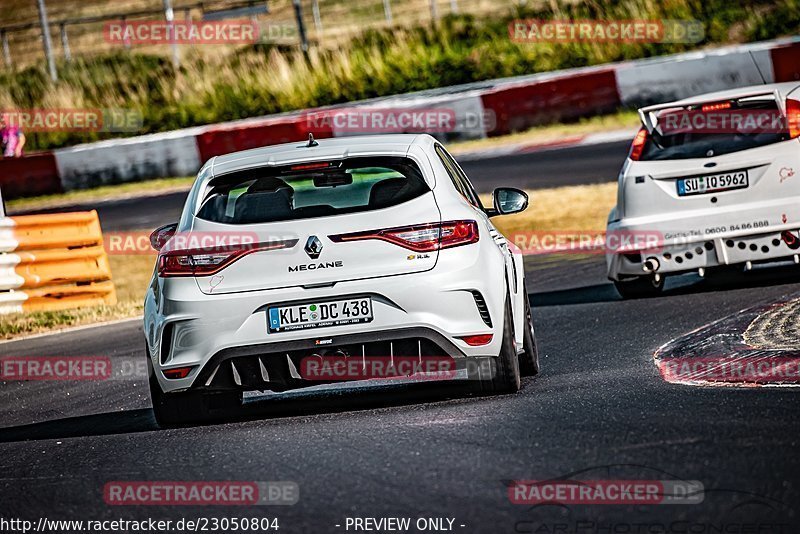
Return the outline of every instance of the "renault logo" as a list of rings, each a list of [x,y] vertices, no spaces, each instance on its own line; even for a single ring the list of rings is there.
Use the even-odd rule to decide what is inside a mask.
[[[321,241],[315,236],[310,236],[307,241],[305,247],[305,251],[311,259],[316,259],[319,257],[323,247]]]

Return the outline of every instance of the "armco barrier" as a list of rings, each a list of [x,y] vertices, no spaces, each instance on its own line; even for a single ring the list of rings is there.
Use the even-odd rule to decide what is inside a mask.
[[[565,120],[570,120],[589,115],[614,111],[620,106],[614,69],[601,69],[582,73],[560,75],[553,78],[500,85],[483,93],[482,98],[484,109],[493,110],[496,118],[496,127],[489,135],[502,135],[517,131],[522,131],[536,125]]]
[[[201,161],[206,161],[214,156],[274,144],[303,140],[309,133],[306,114],[276,118],[262,119],[255,119],[227,125],[214,125],[196,137]],[[325,128],[314,128],[313,134],[317,139],[333,137],[333,133],[331,127]]]
[[[96,211],[71,213],[23,216],[0,218],[0,313],[63,309],[86,306],[117,303],[108,260],[103,244],[102,234]]]
[[[63,192],[62,186],[54,155],[50,153],[40,153],[17,158],[0,158],[0,187],[6,200],[27,196],[51,194]]]
[[[202,130],[200,127],[122,139],[109,140],[56,150],[54,153],[64,190],[82,189],[113,184],[142,181],[162,177],[174,177],[191,175],[197,172],[202,162],[198,153],[196,137]]]

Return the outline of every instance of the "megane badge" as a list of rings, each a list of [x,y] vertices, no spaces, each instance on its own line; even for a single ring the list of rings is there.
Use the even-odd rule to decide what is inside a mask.
[[[305,246],[305,250],[308,255],[311,259],[316,259],[319,257],[323,247],[321,241],[315,236],[310,236],[307,241]]]

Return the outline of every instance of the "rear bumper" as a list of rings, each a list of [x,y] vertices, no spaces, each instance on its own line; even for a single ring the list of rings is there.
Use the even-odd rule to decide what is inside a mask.
[[[485,273],[503,273],[502,256],[442,254],[436,268],[424,273],[342,282],[329,287],[307,288],[299,287],[217,295],[202,294],[192,278],[154,279],[145,299],[144,328],[151,360],[159,383],[165,392],[224,385],[244,390],[287,389],[309,385],[296,380],[287,361],[287,352],[297,369],[298,360],[321,349],[381,341],[418,339],[430,342],[423,352],[433,352],[432,356],[448,355],[457,360],[498,354],[501,346],[505,298],[505,282],[503,276],[490,276]],[[370,295],[373,300],[374,321],[360,324],[319,328],[290,332],[268,333],[266,311],[270,305],[303,300],[332,300],[352,295]],[[459,337],[490,333],[494,336],[490,343],[480,346],[470,346]],[[192,366],[192,371],[184,378],[166,380],[162,370]],[[233,369],[220,363],[244,358],[241,369],[237,365],[238,385]],[[232,380],[220,382],[209,379],[217,368]],[[283,377],[279,380],[263,380],[262,364],[268,376]],[[386,346],[381,356],[390,356],[397,347]],[[484,306],[479,308],[474,292],[481,296]]]
[[[260,390],[281,391],[368,378],[377,370],[384,378],[402,378],[407,375],[412,363],[418,371],[427,371],[429,376],[441,370],[440,376],[453,378],[457,360],[466,361],[466,354],[449,339],[436,331],[426,328],[416,327],[337,336],[322,348],[314,339],[308,339],[229,348],[221,351],[212,356],[198,374],[191,389],[196,390],[234,390],[249,391]],[[336,363],[322,364],[325,355],[334,355]],[[459,364],[458,369],[466,368]]]
[[[796,224],[770,229],[760,230],[724,232],[711,236],[687,236],[665,239],[661,247],[629,253],[611,253],[606,255],[608,278],[612,280],[624,280],[632,277],[656,273],[664,275],[697,272],[701,269],[727,265],[742,265],[789,260],[800,261],[800,227]],[[609,225],[609,232],[621,227],[617,225]]]

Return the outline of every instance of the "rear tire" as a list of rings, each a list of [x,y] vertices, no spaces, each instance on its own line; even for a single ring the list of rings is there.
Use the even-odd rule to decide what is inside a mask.
[[[523,286],[525,302],[524,310],[525,316],[523,325],[525,329],[523,343],[524,353],[519,356],[519,368],[522,376],[536,376],[540,371],[538,347],[536,340],[530,304],[526,287]]]
[[[663,291],[665,278],[662,276],[657,282],[654,276],[641,276],[632,280],[620,281],[613,281],[614,285],[617,291],[623,299],[629,299],[646,298],[658,296]]]
[[[514,340],[513,319],[510,305],[507,299],[504,320],[502,345],[498,356],[488,358],[490,365],[490,376],[478,376],[480,389],[482,393],[494,394],[513,393],[519,390],[521,383],[519,363],[519,358],[516,352],[516,345]]]
[[[211,421],[216,417],[221,417],[227,412],[241,406],[242,400],[242,393],[236,392],[204,393],[193,391],[173,393],[164,393],[159,384],[148,356],[149,379],[149,385],[154,415],[158,426],[164,428]]]

